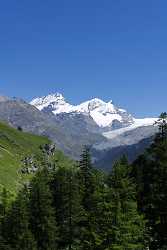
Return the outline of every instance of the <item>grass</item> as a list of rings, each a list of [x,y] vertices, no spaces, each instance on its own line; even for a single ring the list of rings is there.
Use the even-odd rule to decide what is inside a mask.
[[[20,131],[16,129],[10,127],[4,123],[0,123],[0,187],[4,186],[9,190],[15,192],[23,181],[24,180],[29,178],[29,176],[24,174],[24,177],[20,170],[23,166],[21,160],[27,156],[34,156],[36,160],[36,161],[40,161],[41,157],[42,157],[42,153],[40,149],[40,146],[50,143],[49,139],[48,139],[44,137],[34,135]]]

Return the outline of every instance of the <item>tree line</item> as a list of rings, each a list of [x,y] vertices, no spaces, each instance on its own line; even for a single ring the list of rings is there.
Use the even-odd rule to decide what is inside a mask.
[[[80,162],[76,165],[70,167],[58,165],[58,163],[48,164],[47,160],[43,163],[43,167],[36,174],[31,181],[20,190],[15,200],[11,202],[7,190],[3,189],[1,193],[0,214],[0,249],[5,250],[117,250],[142,250],[146,249],[155,250],[163,250],[167,249],[167,113],[163,113],[158,121],[159,131],[149,149],[132,164],[129,164],[125,156],[121,157],[112,168],[110,173],[106,174],[96,169],[92,166],[90,153],[87,147],[84,148]]]

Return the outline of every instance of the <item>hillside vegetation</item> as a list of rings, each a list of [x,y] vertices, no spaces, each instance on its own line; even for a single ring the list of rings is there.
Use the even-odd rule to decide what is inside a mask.
[[[0,193],[0,249],[5,250],[107,250],[167,250],[167,244],[167,138],[167,113],[163,112],[157,122],[159,130],[151,146],[130,165],[125,155],[120,160],[116,162],[109,173],[104,173],[94,168],[91,160],[90,149],[85,146],[79,162],[77,163],[67,158],[51,144],[47,144],[47,139],[35,137],[9,128],[6,134],[2,126],[2,143],[4,139],[4,145],[1,149],[8,161],[13,160],[12,156],[20,157],[37,152],[36,158],[28,155],[24,160],[26,163],[23,168],[15,169],[15,187],[24,180],[26,185],[21,185],[13,199],[11,199],[11,194],[4,187]],[[32,159],[39,167],[34,171],[32,164]],[[4,173],[6,180],[9,173]],[[11,185],[4,181],[4,185]],[[26,153],[21,155],[22,151]],[[23,147],[27,147],[26,151]]]
[[[36,171],[30,171],[33,170],[34,166],[38,168],[43,164],[44,157],[44,153],[42,149],[47,145],[51,145],[52,143],[48,138],[27,133],[13,128],[4,123],[0,122],[0,190],[4,187],[8,190],[14,193],[18,190],[20,186],[28,180],[32,178]],[[49,156],[49,161],[69,167],[73,162],[60,151],[57,149],[54,150],[54,154]],[[30,170],[28,173],[26,167]]]
[[[40,149],[40,146],[50,143],[50,142],[47,138],[34,135],[20,131],[11,127],[10,127],[4,123],[0,123],[0,187],[5,186],[7,189],[15,191],[18,186],[22,181],[23,179],[28,178],[28,174],[25,173],[24,176],[21,172],[22,167],[23,169],[23,164],[22,160],[26,157],[34,157],[34,160],[40,162],[41,156],[42,158],[42,153]]]

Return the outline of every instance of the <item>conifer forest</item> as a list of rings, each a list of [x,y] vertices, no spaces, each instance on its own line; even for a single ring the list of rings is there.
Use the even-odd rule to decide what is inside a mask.
[[[79,161],[65,160],[65,156],[60,152],[57,160],[48,153],[49,149],[46,145],[40,149],[42,153],[38,169],[34,174],[29,173],[29,178],[19,184],[17,190],[13,193],[4,186],[0,190],[0,250],[114,250],[167,250],[167,113],[162,113],[157,123],[159,130],[155,137],[153,142],[149,148],[132,163],[129,164],[125,154],[111,167],[110,172],[104,172],[97,169],[92,163],[91,154],[89,148],[85,146]]]

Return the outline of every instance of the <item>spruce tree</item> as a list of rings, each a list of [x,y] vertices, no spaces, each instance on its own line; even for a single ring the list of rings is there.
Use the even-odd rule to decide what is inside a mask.
[[[12,246],[9,246],[9,243],[8,245],[2,236],[0,232],[0,250],[16,250],[10,247]]]
[[[28,193],[27,188],[24,188],[18,195],[16,201],[14,201],[11,208],[8,212],[5,217],[2,225],[3,227],[3,234],[6,241],[8,243],[12,246],[13,249],[18,250],[22,249],[23,250],[36,250],[36,243],[32,234],[30,230],[29,220],[28,199]]]
[[[77,169],[72,167],[67,168],[65,167],[59,167],[53,174],[52,180],[50,184],[54,199],[54,205],[56,209],[56,218],[58,226],[59,234],[58,249],[80,249],[81,242],[79,238],[80,238],[80,223],[82,219],[83,214],[83,210],[81,204],[81,203],[78,174],[77,173]]]
[[[35,177],[32,181],[30,185],[30,210],[31,212],[30,217],[31,229],[37,243],[37,249],[40,250],[56,250],[57,248],[57,227],[55,217],[55,211],[52,205],[53,203],[51,192],[49,188],[48,182],[48,178],[49,174],[47,168],[42,169],[44,170],[39,171]]]
[[[11,193],[4,187],[3,187],[1,192],[0,195],[0,221],[3,220],[3,219],[5,216],[10,207],[10,205],[12,201],[13,198]]]
[[[167,177],[167,113],[161,113],[159,120],[155,123],[159,126],[159,131],[156,135],[154,141],[144,154],[137,159],[134,163],[134,167],[133,171],[136,178],[137,185],[138,191],[138,201],[140,210],[144,213],[147,219],[147,226],[149,234],[149,248],[155,250],[160,249],[165,247],[167,242],[167,181],[166,183]]]
[[[8,193],[6,189],[7,188],[3,188],[3,189],[0,196],[0,217],[4,217],[6,213],[8,206]]]
[[[159,131],[159,133],[157,133],[156,138],[157,140],[158,138],[162,140],[166,140],[167,136],[167,113],[165,112],[164,112],[160,114],[159,118],[155,123],[155,125],[158,125]]]
[[[124,156],[121,160],[114,165],[109,179],[109,185],[111,189],[112,211],[112,218],[111,225],[112,229],[111,240],[112,244],[111,245],[111,249],[116,250],[122,250],[126,249],[131,250],[144,250],[144,245],[145,225],[143,217],[138,213],[136,195],[136,191],[135,186],[132,179],[129,175],[130,171],[128,163]]]
[[[98,241],[95,227],[96,221],[95,211],[96,209],[95,192],[96,188],[94,172],[92,165],[90,152],[89,147],[85,146],[82,154],[79,166],[79,177],[80,181],[81,193],[82,204],[84,211],[84,215],[82,223],[82,231],[81,235],[82,245],[83,249],[96,249],[96,242]]]
[[[10,250],[12,249],[4,238],[3,236],[4,234],[4,220],[7,213],[7,211],[9,208],[9,195],[7,190],[3,186],[3,188],[0,195],[0,249],[3,250]]]
[[[95,244],[94,249],[101,250],[110,249],[111,245],[111,241],[112,229],[111,225],[112,217],[112,202],[110,198],[110,188],[109,188],[103,175],[98,171],[97,171],[95,175],[96,175],[96,190],[94,196],[95,204],[93,213],[95,218],[93,222],[94,234],[94,238]]]
[[[94,194],[95,188],[93,174],[93,170],[91,161],[91,157],[89,148],[85,146],[82,154],[81,157],[79,166],[80,170],[80,180],[83,194],[82,199],[83,206],[86,211],[91,211],[93,204],[92,195]]]

